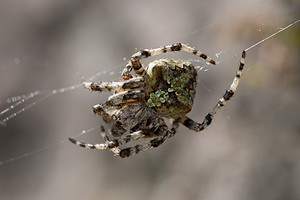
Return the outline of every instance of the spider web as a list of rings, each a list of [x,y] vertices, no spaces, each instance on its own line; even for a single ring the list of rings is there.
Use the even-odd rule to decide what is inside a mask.
[[[37,90],[26,94],[10,97],[1,105],[2,109],[0,112],[0,124],[3,126],[7,126],[8,123],[16,117],[29,110],[38,104],[42,103],[48,99],[60,94],[63,94],[74,91],[82,87],[81,84],[75,84],[70,86],[51,90],[49,91],[41,90]],[[22,159],[35,154],[43,152],[61,145],[66,143],[69,139],[63,139],[43,147],[15,156],[5,160],[0,161],[0,166]],[[297,20],[292,23],[284,27],[264,38],[252,45],[246,48],[245,51],[248,51],[265,42],[280,33],[290,28],[294,25],[298,23],[300,20]],[[89,81],[97,80],[97,78],[107,76],[111,76],[115,74],[117,69],[124,64],[120,64],[112,66],[107,70],[103,70],[84,80],[91,80]],[[199,59],[188,59],[189,61],[194,63],[196,68],[200,71],[207,71],[212,67],[207,65],[203,65],[203,61]],[[93,132],[98,130],[99,126],[97,126],[80,131],[80,133],[76,134],[71,134],[70,137],[77,138],[85,134]],[[221,51],[215,54],[217,60],[217,64],[221,62],[218,58],[223,54],[227,52]],[[203,87],[205,91],[211,92],[211,89],[210,89],[200,82],[201,87]],[[200,30],[194,30],[190,36],[198,32]],[[262,28],[258,27],[258,32],[262,33]],[[237,57],[236,54],[231,57]]]

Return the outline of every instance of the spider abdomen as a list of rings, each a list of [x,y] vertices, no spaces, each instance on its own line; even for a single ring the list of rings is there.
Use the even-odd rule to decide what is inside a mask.
[[[190,62],[179,60],[159,59],[161,60],[156,60],[149,64],[145,77],[146,87],[145,86],[146,100],[146,104],[150,107],[154,109],[164,116],[177,116],[184,115],[189,112],[192,108],[193,103],[195,95],[196,83],[197,72],[194,67]]]

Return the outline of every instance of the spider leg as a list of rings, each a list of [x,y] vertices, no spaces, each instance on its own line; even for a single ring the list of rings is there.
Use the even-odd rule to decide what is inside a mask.
[[[145,137],[145,135],[142,130],[140,130],[129,134],[124,137],[118,139],[112,140],[116,145],[116,147],[111,149],[110,149],[115,155],[119,155],[119,154],[121,151],[120,146],[121,146],[131,141],[140,139],[141,138]]]
[[[135,103],[144,101],[145,95],[144,91],[142,90],[127,90],[129,91],[125,91],[117,93],[109,97],[107,101],[103,104],[98,104],[93,106],[93,112],[96,114],[100,114],[98,115],[103,116],[103,119],[107,122],[109,122],[116,119],[117,118],[113,116],[118,116],[118,113],[123,104]]]
[[[121,82],[101,82],[97,83],[93,82],[84,82],[82,83],[84,87],[93,91],[101,91],[99,92],[106,91],[112,91],[110,90],[119,91],[123,91],[131,89],[139,88],[144,87],[145,84],[143,78],[141,77],[136,77],[129,80]]]
[[[100,127],[101,131],[101,135],[103,138],[105,142],[106,143],[97,144],[93,144],[82,142],[72,138],[69,138],[70,141],[78,146],[90,149],[100,149],[98,150],[112,149],[117,147],[120,145],[121,145],[127,141],[129,137],[123,139],[111,140],[108,136],[103,126],[101,125]],[[138,134],[134,134],[132,135],[136,135]],[[134,136],[131,137],[134,138]]]
[[[107,134],[105,130],[103,125],[100,125],[101,135],[105,142],[109,142],[110,140],[110,139]]]
[[[173,127],[170,131],[162,118],[161,120],[160,118],[160,122],[155,129],[153,129],[151,133],[146,133],[148,134],[143,137],[153,137],[153,139],[152,139],[146,143],[142,144],[139,144],[131,147],[125,148],[120,148],[116,151],[114,152],[115,154],[116,155],[122,158],[129,157],[138,153],[142,151],[148,150],[148,149],[157,147],[164,143],[165,140],[170,137],[174,135],[176,130]]]
[[[181,123],[188,128],[194,131],[198,132],[203,130],[208,126],[211,124],[212,120],[212,118],[215,116],[211,113],[212,112],[208,113],[202,123],[195,122],[195,121],[186,116],[182,117],[179,118],[179,122]]]
[[[85,148],[92,149],[94,149],[105,150],[105,149],[113,151],[114,153],[118,153],[121,151],[118,147],[127,143],[133,140],[137,140],[145,136],[145,135],[142,130],[134,132],[122,138],[116,139],[111,140],[108,136],[103,126],[101,124],[101,135],[103,138],[105,142],[106,143],[97,144],[93,144],[82,142],[72,138],[69,138],[70,141],[78,146]]]
[[[241,77],[245,62],[246,53],[243,50],[238,70],[229,89],[227,90],[226,91],[222,98],[220,98],[218,102],[208,114],[207,114],[202,123],[198,123],[191,119],[186,116],[178,118],[179,122],[186,126],[188,128],[197,132],[204,130],[206,127],[210,125],[212,121],[214,116],[217,112],[219,110],[224,106],[225,106],[226,102],[229,101],[236,91]]]
[[[147,50],[149,49],[146,49],[142,50],[132,55],[131,58],[128,63],[124,69],[122,75],[124,80],[125,79],[126,80],[130,78],[129,74],[132,68],[133,68],[135,72],[138,76],[142,76],[144,74],[145,70],[141,63],[140,64],[139,60],[142,59],[152,56],[158,55],[175,51],[184,51],[190,53],[191,53],[204,59],[212,64],[215,64],[215,61],[209,57],[207,55],[196,49],[187,45],[181,43],[177,43],[175,44],[169,45],[159,48]]]
[[[98,149],[102,150],[107,149],[115,148],[115,143],[110,141],[105,143],[97,144],[93,144],[82,142],[72,138],[69,138],[70,141],[78,146],[90,149]]]
[[[173,137],[176,133],[179,126],[179,121],[178,120],[174,120],[172,123],[171,134],[167,137]]]
[[[158,118],[158,120],[154,122],[156,124],[152,124],[152,132],[148,129],[144,129],[133,132],[121,138],[111,140],[108,136],[103,126],[101,126],[101,135],[106,143],[92,144],[79,141],[72,138],[68,138],[71,142],[78,146],[89,149],[110,150],[116,155],[122,158],[128,157],[130,156],[149,149],[155,147],[157,147],[163,143],[167,138],[172,137],[175,133],[178,126],[178,121],[173,122],[171,130],[170,131],[162,118]],[[132,147],[125,148],[120,146],[122,146],[134,140],[138,140],[147,137],[153,138],[147,143],[140,145],[136,145]]]
[[[151,148],[160,146],[160,145],[169,137],[167,136],[171,134],[169,130],[168,130],[164,133],[167,133],[163,136],[159,136],[149,141],[148,143],[136,145],[132,147],[125,148],[121,148],[117,151],[113,152],[116,153],[114,154],[122,158],[124,158],[129,157],[138,153],[142,151],[145,151]]]
[[[101,136],[103,137],[104,141],[109,143],[113,143],[115,144],[114,147],[115,148],[119,146],[123,145],[131,141],[132,140],[136,140],[141,138],[145,136],[146,135],[142,133],[144,132],[140,130],[129,134],[124,137],[117,139],[111,140],[108,136],[103,126],[101,124]]]
[[[110,149],[115,155],[120,157],[123,158],[136,154],[141,151],[143,151],[149,149],[153,147],[156,147],[163,143],[171,133],[169,133],[169,132],[166,125],[161,125],[151,132],[150,133],[148,129],[144,129],[133,132],[129,134],[124,137],[110,141],[108,142],[114,142],[117,146],[111,149]],[[138,140],[142,138],[156,138],[149,141],[151,142],[144,144],[140,145],[136,145],[128,148],[120,147],[134,140]],[[164,130],[161,129],[163,128]]]
[[[70,141],[78,146],[90,149],[101,149],[99,150],[111,149],[117,147],[118,145],[119,144],[114,141],[110,140],[110,139],[107,134],[104,128],[105,127],[101,125],[100,127],[101,133],[102,138],[104,139],[105,143],[97,144],[91,144],[79,141],[72,138],[69,138]]]
[[[108,98],[108,101],[105,102],[106,105],[111,106],[118,106],[122,104],[124,104],[138,102],[144,101],[145,95],[145,93],[143,89],[139,90],[132,90],[120,92],[113,95]]]
[[[242,53],[242,58],[241,58],[238,70],[236,73],[236,74],[230,87],[225,93],[221,99],[219,99],[219,101],[215,107],[213,108],[213,112],[214,112],[218,111],[216,110],[224,106],[229,99],[233,96],[237,89],[240,79],[242,75],[243,70],[245,63],[246,52],[244,50]]]

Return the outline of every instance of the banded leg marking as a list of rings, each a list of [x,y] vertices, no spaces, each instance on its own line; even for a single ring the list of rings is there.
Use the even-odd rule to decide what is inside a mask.
[[[144,100],[145,96],[145,92],[142,90],[128,90],[130,91],[125,91],[117,93],[109,97],[107,102],[105,104],[113,106],[116,106],[127,103],[140,102]]]
[[[138,153],[142,151],[145,151],[149,149],[157,147],[163,143],[167,138],[168,137],[163,137],[161,136],[151,140],[149,141],[151,142],[143,144],[139,145],[136,145],[132,147],[125,148],[121,148],[119,152],[115,152],[116,155],[122,157],[120,158],[124,158],[129,157]]]
[[[126,148],[120,148],[120,150],[119,152],[115,152],[116,155],[122,157],[120,158],[124,158],[129,157],[138,153],[142,151],[148,150],[148,149],[157,147],[161,145],[170,135],[172,135],[171,131],[169,131],[167,126],[165,124],[160,126],[159,126],[157,130],[157,133],[153,133],[156,135],[160,135],[151,140],[147,143],[139,145],[136,145],[132,147]]]
[[[195,49],[195,48],[189,46],[181,43],[176,43],[174,44],[165,46],[160,48],[152,49],[145,49],[138,52],[133,55],[132,57],[134,60],[138,60],[143,59],[148,57],[162,54],[176,51],[183,51],[194,54],[195,55],[204,59],[212,64],[215,64],[215,61],[209,57],[205,54],[200,51]]]
[[[180,123],[181,123],[188,128],[196,132],[199,132],[203,130],[211,124],[212,120],[214,115],[212,113],[208,113],[204,119],[202,123],[195,122],[195,121],[191,119],[186,116],[185,116],[181,118],[180,119]]]
[[[195,55],[204,59],[210,63],[215,65],[215,61],[200,51],[187,45],[180,43],[174,43],[176,44],[169,45],[162,47],[154,49],[145,49],[138,52],[132,55],[131,58],[126,66],[123,71],[122,75],[123,79],[127,80],[133,77],[129,74],[132,68],[133,68],[135,72],[138,76],[142,76],[145,72],[145,70],[139,60],[153,56],[176,51],[183,51],[194,54]]]
[[[82,142],[72,138],[69,138],[70,141],[76,145],[82,147],[90,149],[96,149],[103,150],[107,149],[114,148],[115,143],[111,142],[100,144],[93,144]]]
[[[178,119],[180,123],[181,123],[188,128],[197,132],[201,131],[208,127],[211,123],[215,114],[216,114],[218,110],[226,104],[234,94],[237,89],[242,73],[244,67],[246,54],[243,50],[238,70],[229,89],[227,90],[226,91],[222,98],[220,98],[217,104],[213,107],[212,111],[207,114],[202,123],[195,122],[195,121],[185,116]]]
[[[99,92],[106,91],[112,91],[110,90],[119,91],[124,91],[130,89],[140,88],[145,86],[144,79],[141,77],[137,77],[123,82],[101,82],[97,83],[93,82],[84,82],[82,83],[84,87],[93,91],[101,91]]]
[[[215,107],[214,110],[215,110],[219,108],[224,106],[229,99],[233,96],[237,89],[240,79],[242,75],[243,70],[245,63],[246,52],[244,50],[242,53],[242,58],[241,58],[239,66],[238,71],[237,71],[232,83],[230,86],[231,87],[227,90],[226,91],[222,98],[218,100],[220,101],[218,103]]]

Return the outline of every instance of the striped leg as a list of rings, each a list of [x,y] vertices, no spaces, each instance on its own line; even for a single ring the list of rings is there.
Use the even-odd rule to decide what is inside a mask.
[[[213,113],[209,113],[209,115],[208,113],[202,123],[195,122],[195,121],[191,119],[186,116],[180,118],[179,121],[181,123],[188,128],[194,131],[198,132],[203,130],[208,126],[211,124],[212,120],[212,118],[215,116],[211,114]]]
[[[153,49],[149,50],[149,54],[150,56],[159,55],[165,53],[167,53],[175,51],[182,51],[186,52],[191,53],[206,60],[207,61],[212,64],[215,64],[215,61],[213,60],[205,54],[198,50],[194,48],[184,44],[180,43],[176,43],[176,44],[169,45],[161,48]],[[138,51],[137,55],[139,53]]]
[[[126,144],[132,141],[140,139],[144,137],[145,137],[145,135],[142,130],[140,130],[129,134],[124,137],[117,139],[113,140],[111,140],[117,144],[118,145],[114,148],[110,149],[115,155],[122,157],[121,154],[122,156],[122,148],[121,146]]]
[[[211,124],[212,120],[214,116],[217,112],[220,109],[225,105],[227,101],[229,101],[236,91],[241,77],[242,76],[242,72],[244,67],[246,54],[244,50],[242,53],[242,56],[238,70],[230,87],[225,93],[221,99],[219,99],[218,104],[213,107],[212,111],[208,113],[202,123],[198,123],[189,118],[185,116],[178,119],[180,123],[181,123],[188,128],[197,132],[201,131]]]
[[[84,87],[93,91],[101,91],[99,92],[106,91],[112,91],[110,90],[119,91],[124,91],[130,89],[139,88],[144,87],[145,83],[144,84],[144,79],[140,77],[136,77],[126,81],[120,82],[102,82],[98,83],[90,82],[84,82],[82,83]]]
[[[106,149],[111,150],[127,143],[133,140],[137,140],[145,136],[143,133],[143,131],[140,131],[134,132],[122,138],[111,140],[106,133],[104,128],[105,127],[101,126],[101,135],[103,138],[105,142],[106,143],[96,144],[91,144],[79,141],[75,139],[71,138],[69,138],[70,141],[78,146],[90,149],[95,149],[104,150]],[[116,149],[115,151],[117,151]]]
[[[98,115],[103,116],[104,121],[109,122],[116,120],[116,116],[120,116],[119,112],[123,112],[123,109],[121,109],[125,104],[129,104],[134,103],[143,102],[145,97],[145,94],[143,90],[128,90],[130,91],[125,91],[117,93],[109,97],[108,101],[102,104],[98,104],[93,106],[93,112]]]
[[[148,124],[146,129],[140,128],[140,129],[129,134],[119,139],[113,141],[117,143],[116,147],[111,149],[112,152],[116,155],[122,158],[128,157],[130,156],[149,149],[153,147],[157,147],[163,143],[167,138],[172,136],[174,135],[176,130],[175,130],[178,126],[178,122],[177,124],[172,126],[173,128],[169,132],[168,128],[163,119],[155,117],[155,119],[150,117],[150,118],[146,120],[153,123],[149,124]],[[145,143],[126,148],[122,147],[124,145],[131,141],[140,139],[143,138],[154,138],[149,141]]]
[[[167,137],[172,137],[176,134],[177,130],[177,129],[179,126],[179,121],[178,120],[174,120],[172,123],[171,134]]]
[[[173,124],[173,128],[169,131],[167,126],[163,120],[158,120],[161,122],[158,124],[153,124],[153,130],[150,134],[148,130],[140,130],[129,134],[122,138],[116,139],[111,140],[106,133],[104,128],[105,127],[101,126],[101,135],[106,143],[96,144],[92,144],[79,141],[72,138],[69,138],[70,141],[76,145],[81,147],[90,149],[109,150],[113,152],[116,155],[122,158],[128,157],[151,148],[160,146],[166,139],[174,135],[176,130],[175,130],[178,126],[177,122]],[[136,145],[132,147],[125,148],[121,147],[132,141],[141,139],[145,137],[149,138],[147,137],[154,138],[149,141],[150,142],[139,145]]]
[[[156,135],[154,139],[152,139],[147,143],[135,145],[136,146],[125,148],[121,148],[116,151],[114,151],[115,155],[119,156],[122,158],[124,158],[129,157],[138,153],[142,151],[145,151],[149,149],[154,147],[154,148],[159,146],[164,143],[164,141],[172,135],[176,134],[171,131],[167,129],[169,128],[164,124],[162,125],[161,124],[155,132],[154,135]]]
[[[128,90],[130,91],[125,91],[117,93],[109,97],[107,102],[105,102],[106,105],[111,106],[117,106],[122,104],[138,102],[144,101],[145,96],[145,92],[142,90]]]
[[[110,149],[117,147],[117,145],[114,141],[110,141],[107,135],[103,126],[101,126],[101,134],[105,141],[105,143],[97,144],[91,144],[79,141],[75,139],[71,138],[69,138],[70,141],[78,146],[90,149],[97,149],[101,150]]]
[[[132,56],[129,62],[124,69],[122,75],[125,80],[130,78],[129,74],[132,68],[133,68],[135,72],[138,76],[142,76],[142,75],[145,71],[144,67],[142,65],[139,61],[141,59],[147,58],[148,57],[176,51],[184,51],[190,53],[191,53],[204,59],[212,64],[215,64],[215,61],[210,58],[205,54],[198,50],[187,45],[180,43],[170,45],[159,48],[147,50],[149,49],[146,49],[142,50],[132,55]]]
[[[137,140],[146,136],[143,132],[142,130],[134,132],[122,138],[118,139],[110,140],[105,131],[103,126],[101,126],[101,134],[105,141],[105,143],[99,144],[92,144],[79,141],[76,140],[72,138],[69,138],[70,141],[76,145],[85,148],[91,149],[108,150],[112,151],[115,155],[119,156],[122,158],[128,157],[132,155],[136,154],[142,151],[149,149],[153,147],[157,147],[163,143],[167,138],[168,134],[170,134],[166,127],[167,126],[163,127],[160,126],[157,130],[155,134],[160,135],[154,139],[150,140],[150,142],[145,144],[139,145],[135,145],[134,147],[124,148],[118,148],[121,146],[133,140]],[[158,132],[160,131],[165,131],[162,133]]]
[[[237,89],[240,79],[242,75],[243,70],[245,62],[246,53],[244,50],[242,53],[242,56],[238,70],[230,87],[229,90],[227,90],[214,109],[216,112],[216,109],[218,109],[224,106],[229,99],[233,96]]]
[[[120,157],[123,158],[131,156],[140,152],[140,151],[144,151],[149,149],[153,147],[157,147],[163,143],[169,136],[170,135],[174,135],[175,133],[172,129],[171,133],[168,129],[168,128],[164,122],[161,122],[159,126],[157,127],[154,126],[158,124],[153,124],[153,129],[151,133],[149,129],[140,130],[133,132],[121,138],[109,141],[110,142],[114,142],[117,146],[111,149],[110,149],[115,155]],[[135,146],[126,148],[122,147],[124,145],[132,141],[141,139],[142,138],[154,138],[147,143],[136,145]]]

